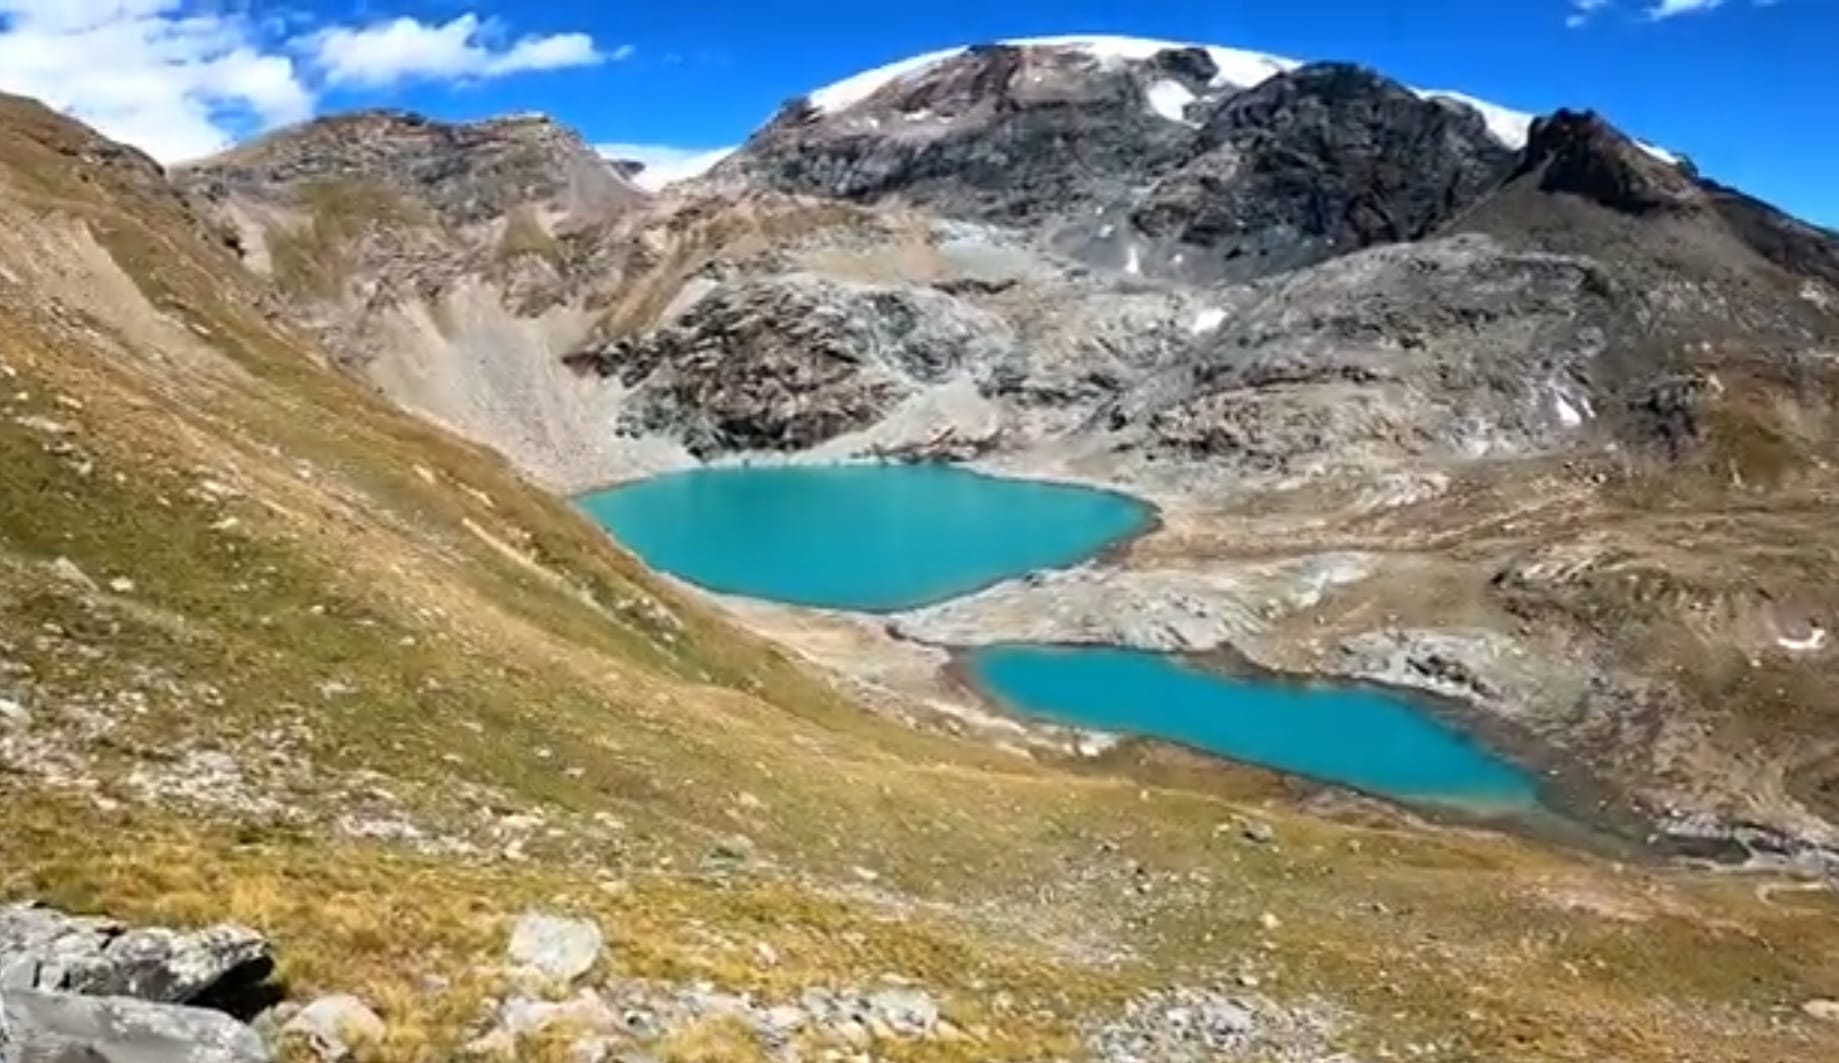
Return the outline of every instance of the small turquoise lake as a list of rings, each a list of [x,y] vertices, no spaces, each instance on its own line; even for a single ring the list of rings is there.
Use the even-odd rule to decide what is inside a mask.
[[[950,599],[1035,570],[1074,564],[1147,527],[1155,510],[1125,495],[1068,485],[996,478],[941,465],[729,466],[661,476],[582,497],[580,506],[653,567],[715,591],[795,604],[869,612],[892,612]],[[1015,644],[969,651],[966,659],[974,681],[1016,713],[1083,728],[1167,740],[1213,754],[1394,798],[1483,809],[1523,810],[1537,803],[1537,779],[1479,745],[1403,694],[1366,687],[1235,678],[1203,671],[1176,657],[1116,648]]]
[[[1074,564],[1147,527],[1153,508],[1128,496],[1075,486],[985,476],[945,465],[872,465],[723,467],[666,475],[581,497],[581,507],[653,567],[711,590],[810,606],[888,613],[945,600],[1030,571]]]
[[[1537,782],[1530,774],[1485,749],[1402,695],[1372,688],[1340,685],[1306,685],[1268,679],[1240,679],[1200,670],[1177,657],[1110,647],[1057,647],[1016,644],[981,648],[968,656],[975,680],[1018,713],[1083,728],[1164,739],[1218,755],[1398,799],[1502,810],[1531,808],[1537,801]]]

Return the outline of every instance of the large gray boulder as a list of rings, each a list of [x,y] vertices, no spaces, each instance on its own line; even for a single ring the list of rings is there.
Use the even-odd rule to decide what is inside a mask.
[[[230,1007],[235,995],[261,985],[273,971],[273,958],[268,943],[253,930],[226,924],[191,932],[159,927],[132,928],[108,918],[76,916],[34,904],[0,908],[0,987],[70,992],[98,996],[129,996],[155,1002]]]
[[[565,918],[529,911],[521,916],[513,928],[508,953],[512,962],[557,982],[569,982],[588,972],[599,958],[605,940],[599,926],[589,920]]]
[[[104,997],[13,988],[0,989],[0,1063],[267,1063],[273,1056],[254,1030],[220,1012],[118,997]]]

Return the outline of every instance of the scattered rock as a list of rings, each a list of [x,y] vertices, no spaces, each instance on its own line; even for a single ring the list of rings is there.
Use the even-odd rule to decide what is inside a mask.
[[[1269,824],[1256,820],[1245,820],[1240,825],[1239,831],[1242,838],[1253,843],[1264,845],[1274,844],[1276,840],[1275,830]]]
[[[1821,998],[1808,1000],[1801,1005],[1802,1012],[1809,1017],[1826,1022],[1839,1023],[1839,1000]]]
[[[0,695],[0,725],[23,727],[31,721],[31,714],[21,703]]]
[[[0,1057],[11,1063],[266,1063],[273,1057],[255,1030],[218,1011],[117,997],[103,997],[15,988],[0,989]]]
[[[559,982],[571,982],[591,969],[600,956],[605,939],[598,925],[588,920],[571,919],[530,912],[520,917],[513,930],[509,946],[509,957],[513,962]]]
[[[940,1022],[940,1009],[933,997],[923,990],[901,987],[879,990],[869,995],[867,999],[871,1022],[883,1024],[897,1035],[905,1037],[922,1037],[930,1034]]]
[[[523,997],[515,997],[505,1002],[500,1011],[500,1028],[508,1032],[515,1038],[523,1038],[557,1026],[562,1026],[585,1033],[610,1033],[620,1030],[622,1025],[620,1018],[605,1001],[590,990],[583,989],[577,996],[565,1001],[555,1002]]]
[[[746,836],[737,834],[717,842],[709,851],[709,859],[714,862],[725,863],[743,863],[752,859],[755,849],[753,841]]]
[[[76,563],[65,557],[58,557],[50,566],[51,573],[59,580],[86,591],[95,591],[99,588],[95,583]]]
[[[282,1026],[282,1036],[304,1039],[314,1054],[327,1063],[341,1063],[355,1058],[359,1049],[380,1044],[388,1033],[382,1018],[356,997],[339,994],[318,998],[302,1009]]]

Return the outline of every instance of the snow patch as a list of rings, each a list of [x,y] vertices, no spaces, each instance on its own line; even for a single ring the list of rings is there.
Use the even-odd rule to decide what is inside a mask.
[[[1566,428],[1576,428],[1595,417],[1595,411],[1587,395],[1579,393],[1557,380],[1548,381],[1547,388],[1554,414]]]
[[[1535,115],[1503,106],[1459,92],[1447,90],[1414,90],[1421,98],[1469,106],[1480,114],[1489,133],[1505,146],[1517,151],[1525,147]],[[1645,153],[1669,165],[1678,165],[1679,157],[1660,147],[1636,140],[1636,146]]]
[[[1150,110],[1167,120],[1186,123],[1186,108],[1197,99],[1194,93],[1180,82],[1169,79],[1164,79],[1152,84],[1146,92]]]
[[[1198,335],[1207,333],[1218,329],[1223,323],[1226,317],[1226,312],[1219,308],[1206,308],[1197,313],[1190,327],[1192,333]]]
[[[1143,61],[1169,49],[1202,47],[1219,69],[1212,86],[1247,88],[1301,65],[1296,61],[1244,50],[1156,39],[1098,35],[1069,35],[1009,39],[1000,43],[1016,46],[1080,49],[1100,61]],[[970,46],[957,46],[917,55],[862,72],[809,93],[809,103],[823,114],[832,114],[858,104],[890,84],[967,53]]]
[[[1808,634],[1802,637],[1796,638],[1785,636],[1778,636],[1777,641],[1778,646],[1791,652],[1812,652],[1823,648],[1827,638],[1827,630],[1818,625],[1812,625]]]
[[[1063,35],[1012,39],[1003,43],[1021,46],[1077,48],[1100,59],[1142,61],[1171,49],[1200,48],[1208,54],[1218,71],[1212,82],[1212,87],[1248,88],[1302,65],[1297,61],[1262,53],[1211,45],[1159,39],[1101,35]]]
[[[1434,101],[1446,101],[1472,108],[1480,114],[1489,133],[1506,146],[1515,150],[1522,149],[1527,142],[1534,116],[1473,97],[1464,93],[1444,90],[1415,90],[1423,98]]]
[[[829,114],[846,109],[866,99],[890,83],[923,71],[934,65],[962,54],[967,50],[963,45],[911,57],[854,75],[809,94],[808,99],[811,105],[821,112]]]

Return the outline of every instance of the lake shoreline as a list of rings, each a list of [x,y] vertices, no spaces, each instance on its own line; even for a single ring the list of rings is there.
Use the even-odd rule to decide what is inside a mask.
[[[1168,527],[1163,506],[1119,487],[1059,477],[1026,477],[1010,471],[946,462],[860,461],[816,464],[788,462],[736,463],[673,470],[574,497],[577,506],[654,569],[700,594],[749,600],[789,616],[820,615],[878,630],[884,638],[945,655],[937,677],[968,712],[960,719],[982,718],[1018,728],[1028,746],[1066,749],[1099,734],[1115,746],[1177,749],[1208,763],[1266,774],[1311,794],[1353,794],[1437,823],[1523,835],[1616,859],[1667,859],[1683,848],[1629,805],[1629,796],[1597,778],[1578,761],[1498,712],[1465,699],[1363,676],[1281,671],[1261,664],[1223,640],[1210,649],[1170,653],[1210,674],[1295,686],[1380,692],[1405,702],[1527,775],[1539,798],[1529,809],[1482,811],[1444,802],[1403,798],[1247,761],[1164,737],[1082,729],[1018,710],[979,683],[966,658],[980,646],[1005,642],[1047,646],[1111,645],[1128,651],[1149,649],[1115,641],[1062,642],[995,638],[962,645],[916,637],[891,618],[942,603],[967,599],[998,585],[1084,568],[1117,568],[1138,543]],[[745,588],[702,583],[662,566],[625,540],[583,504],[589,498],[654,480],[706,472],[827,468],[941,468],[980,480],[1059,486],[1107,496],[1127,505],[1136,518],[1130,528],[1073,557],[1001,576],[916,603],[872,609],[773,598]],[[832,660],[829,665],[846,675],[864,672],[859,665]],[[899,698],[914,691],[898,685],[887,690]],[[935,704],[929,711],[953,714]]]
[[[1296,688],[1361,690],[1388,695],[1419,709],[1525,774],[1535,785],[1538,801],[1530,806],[1483,809],[1462,803],[1409,798],[1239,758],[1178,739],[1143,733],[1086,728],[1022,709],[982,682],[971,659],[977,652],[1001,644],[1058,649],[1135,649],[1117,644],[1080,642],[943,645],[908,640],[949,654],[943,671],[949,684],[976,699],[982,709],[1037,733],[1055,737],[1077,751],[1084,742],[1102,746],[1105,752],[1135,747],[1176,749],[1203,763],[1269,776],[1306,795],[1346,794],[1392,807],[1442,826],[1493,830],[1577,849],[1605,858],[1661,863],[1681,854],[1655,831],[1653,824],[1632,813],[1612,816],[1605,811],[1616,803],[1616,792],[1558,751],[1491,712],[1455,698],[1364,678],[1289,672],[1264,667],[1230,646],[1200,653],[1138,651],[1187,663],[1207,674],[1281,684]]]

